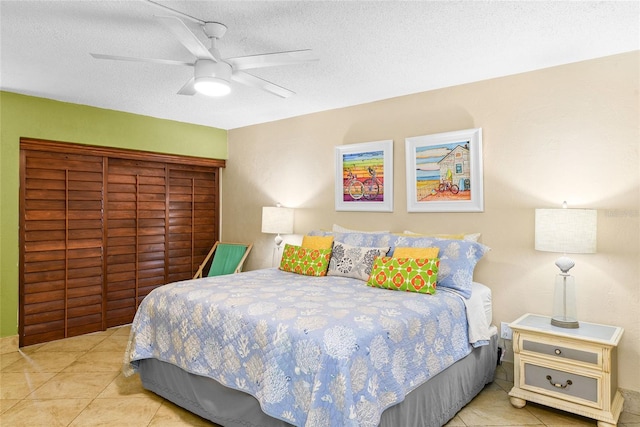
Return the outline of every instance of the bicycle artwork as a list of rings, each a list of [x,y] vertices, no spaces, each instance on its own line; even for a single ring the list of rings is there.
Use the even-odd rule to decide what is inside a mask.
[[[348,169],[347,180],[345,186],[350,197],[354,200],[358,200],[362,198],[364,194],[364,184],[358,180],[356,175],[352,173],[351,169]]]
[[[348,193],[352,200],[359,200],[363,198],[366,200],[376,200],[381,191],[382,183],[378,180],[376,171],[374,167],[370,166],[366,169],[370,176],[362,182],[357,177],[349,168],[347,175],[347,181],[345,185]],[[345,201],[349,199],[345,197]]]
[[[377,210],[390,211],[391,205],[391,190],[387,185],[391,167],[391,141],[381,141],[376,143],[356,144],[336,147],[336,210],[354,210],[373,211]]]

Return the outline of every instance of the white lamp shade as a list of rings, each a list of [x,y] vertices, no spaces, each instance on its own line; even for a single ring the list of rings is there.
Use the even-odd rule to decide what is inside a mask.
[[[597,211],[590,209],[535,209],[535,250],[562,253],[576,253],[580,254],[596,252],[597,238]]]
[[[294,218],[294,209],[282,207],[262,207],[262,233],[281,234],[293,234]]]

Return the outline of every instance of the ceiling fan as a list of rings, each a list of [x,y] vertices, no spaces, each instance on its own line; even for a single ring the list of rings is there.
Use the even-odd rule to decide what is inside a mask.
[[[225,34],[227,27],[222,23],[204,21],[154,2],[147,0],[147,3],[166,10],[199,24],[210,41],[210,45],[208,49],[178,16],[156,16],[155,18],[169,29],[177,38],[180,43],[196,57],[192,62],[188,62],[162,59],[139,58],[91,53],[94,58],[101,59],[152,63],[158,64],[188,66],[194,68],[194,75],[177,93],[183,95],[192,95],[199,93],[211,96],[224,96],[231,91],[230,80],[249,86],[261,89],[281,97],[286,98],[296,93],[290,90],[245,72],[244,70],[284,65],[297,64],[319,60],[310,49],[280,52],[229,58],[222,58],[217,48],[217,42]]]

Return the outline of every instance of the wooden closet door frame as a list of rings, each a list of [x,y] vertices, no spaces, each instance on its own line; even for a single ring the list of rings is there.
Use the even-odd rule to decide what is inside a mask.
[[[101,156],[105,159],[102,164],[103,182],[103,205],[105,210],[107,179],[108,158],[112,157],[138,160],[164,162],[168,165],[165,167],[168,173],[169,164],[203,166],[207,167],[222,168],[226,167],[226,161],[222,159],[213,159],[149,152],[144,151],[97,146],[70,142],[63,142],[21,137],[20,142],[19,216],[19,311],[18,315],[19,325],[19,346],[23,347],[24,327],[24,314],[25,294],[24,289],[25,259],[25,209],[26,187],[26,151],[42,151],[49,152]],[[106,323],[107,261],[106,253],[103,257],[102,312],[102,326],[104,331]],[[103,242],[106,242],[108,228],[103,219]],[[219,206],[215,217],[220,218]],[[165,278],[167,274],[167,266],[165,262]],[[220,182],[218,177],[218,191]]]

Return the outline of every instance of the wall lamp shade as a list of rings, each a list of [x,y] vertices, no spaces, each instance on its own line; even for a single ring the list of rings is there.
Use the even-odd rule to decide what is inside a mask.
[[[588,209],[535,209],[535,250],[562,253],[561,257],[556,260],[556,264],[561,272],[555,279],[553,314],[551,321],[551,325],[567,328],[579,328],[579,323],[577,319],[575,278],[568,273],[576,263],[564,254],[568,253],[581,254],[595,253],[597,242],[597,211]]]
[[[282,242],[281,234],[292,234],[294,226],[294,209],[282,207],[262,207],[262,233],[276,234],[275,243],[279,247]]]

